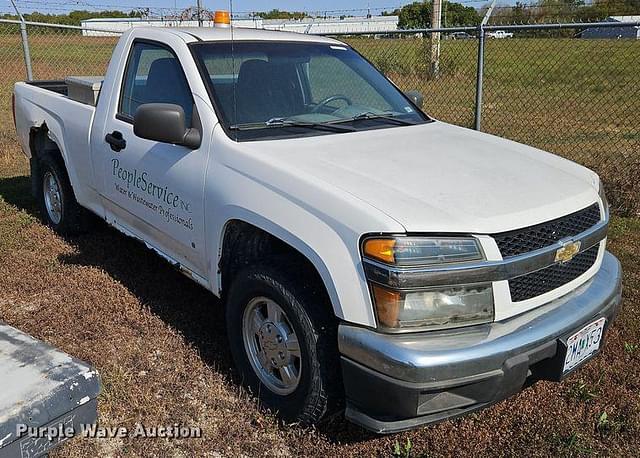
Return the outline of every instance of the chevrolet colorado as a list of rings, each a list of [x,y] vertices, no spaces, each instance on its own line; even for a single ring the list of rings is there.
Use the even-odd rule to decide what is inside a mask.
[[[435,120],[422,111],[420,94],[404,93],[347,44],[326,37],[233,28],[192,29],[136,28],[122,35],[103,79],[75,77],[64,81],[28,81],[15,84],[14,114],[20,145],[30,160],[33,190],[47,224],[63,235],[86,229],[89,211],[125,234],[136,238],[222,300],[231,352],[243,383],[282,418],[308,424],[320,421],[328,412],[344,408],[347,419],[379,433],[395,432],[474,411],[510,396],[538,379],[561,380],[596,354],[621,304],[621,270],[618,260],[604,249],[610,211],[597,174],[575,163],[525,145]]]

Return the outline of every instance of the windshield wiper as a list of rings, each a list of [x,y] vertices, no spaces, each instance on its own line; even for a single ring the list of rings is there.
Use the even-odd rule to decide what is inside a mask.
[[[250,130],[272,128],[297,127],[321,130],[327,130],[335,132],[352,132],[356,130],[351,127],[336,125],[332,123],[303,122],[285,118],[272,118],[264,122],[235,124],[230,126],[230,130]]]
[[[407,120],[400,118],[396,115],[388,113],[364,112],[349,118],[343,119],[336,121],[332,121],[331,124],[339,124],[347,122],[357,121],[362,120],[369,120],[382,119],[391,121],[401,125],[415,125],[416,123],[412,121]]]

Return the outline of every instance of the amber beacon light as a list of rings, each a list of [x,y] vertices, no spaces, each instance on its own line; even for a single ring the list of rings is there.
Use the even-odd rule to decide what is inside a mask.
[[[214,26],[217,27],[229,27],[231,22],[230,15],[228,11],[220,10],[216,11],[215,10],[214,19]]]

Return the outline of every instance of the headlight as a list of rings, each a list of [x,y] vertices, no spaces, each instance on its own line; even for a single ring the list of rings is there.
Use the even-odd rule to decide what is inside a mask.
[[[379,326],[389,331],[438,329],[459,327],[489,322],[493,321],[494,315],[492,284],[466,285],[427,290],[409,291],[395,291],[373,284],[372,289]]]
[[[395,237],[391,238],[374,238],[365,240],[363,250],[365,256],[382,262],[399,266],[411,266],[430,265],[446,263],[465,262],[483,259],[483,254],[477,241],[473,238],[454,238]]]
[[[409,290],[398,290],[373,282],[369,282],[379,327],[389,331],[412,331],[452,328],[490,322],[494,320],[494,307],[493,292],[491,283],[449,286],[433,288],[429,285]],[[362,248],[364,258],[387,264],[388,267],[378,267],[391,271],[395,269],[409,270],[432,267],[442,264],[464,263],[485,260],[479,241],[472,237],[398,237],[377,237],[365,239]]]
[[[609,213],[609,203],[606,194],[604,186],[601,180],[599,182],[599,195],[602,201],[603,207],[605,211],[605,215]]]

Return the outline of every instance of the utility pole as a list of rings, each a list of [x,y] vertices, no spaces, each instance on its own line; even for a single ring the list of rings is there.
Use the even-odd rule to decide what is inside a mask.
[[[440,32],[431,32],[431,74],[437,79],[439,72],[440,46]],[[440,29],[441,27],[442,0],[432,0],[431,29]]]
[[[201,15],[202,9],[202,4],[201,0],[197,0],[197,14],[198,26],[201,27],[203,26],[202,13]]]

